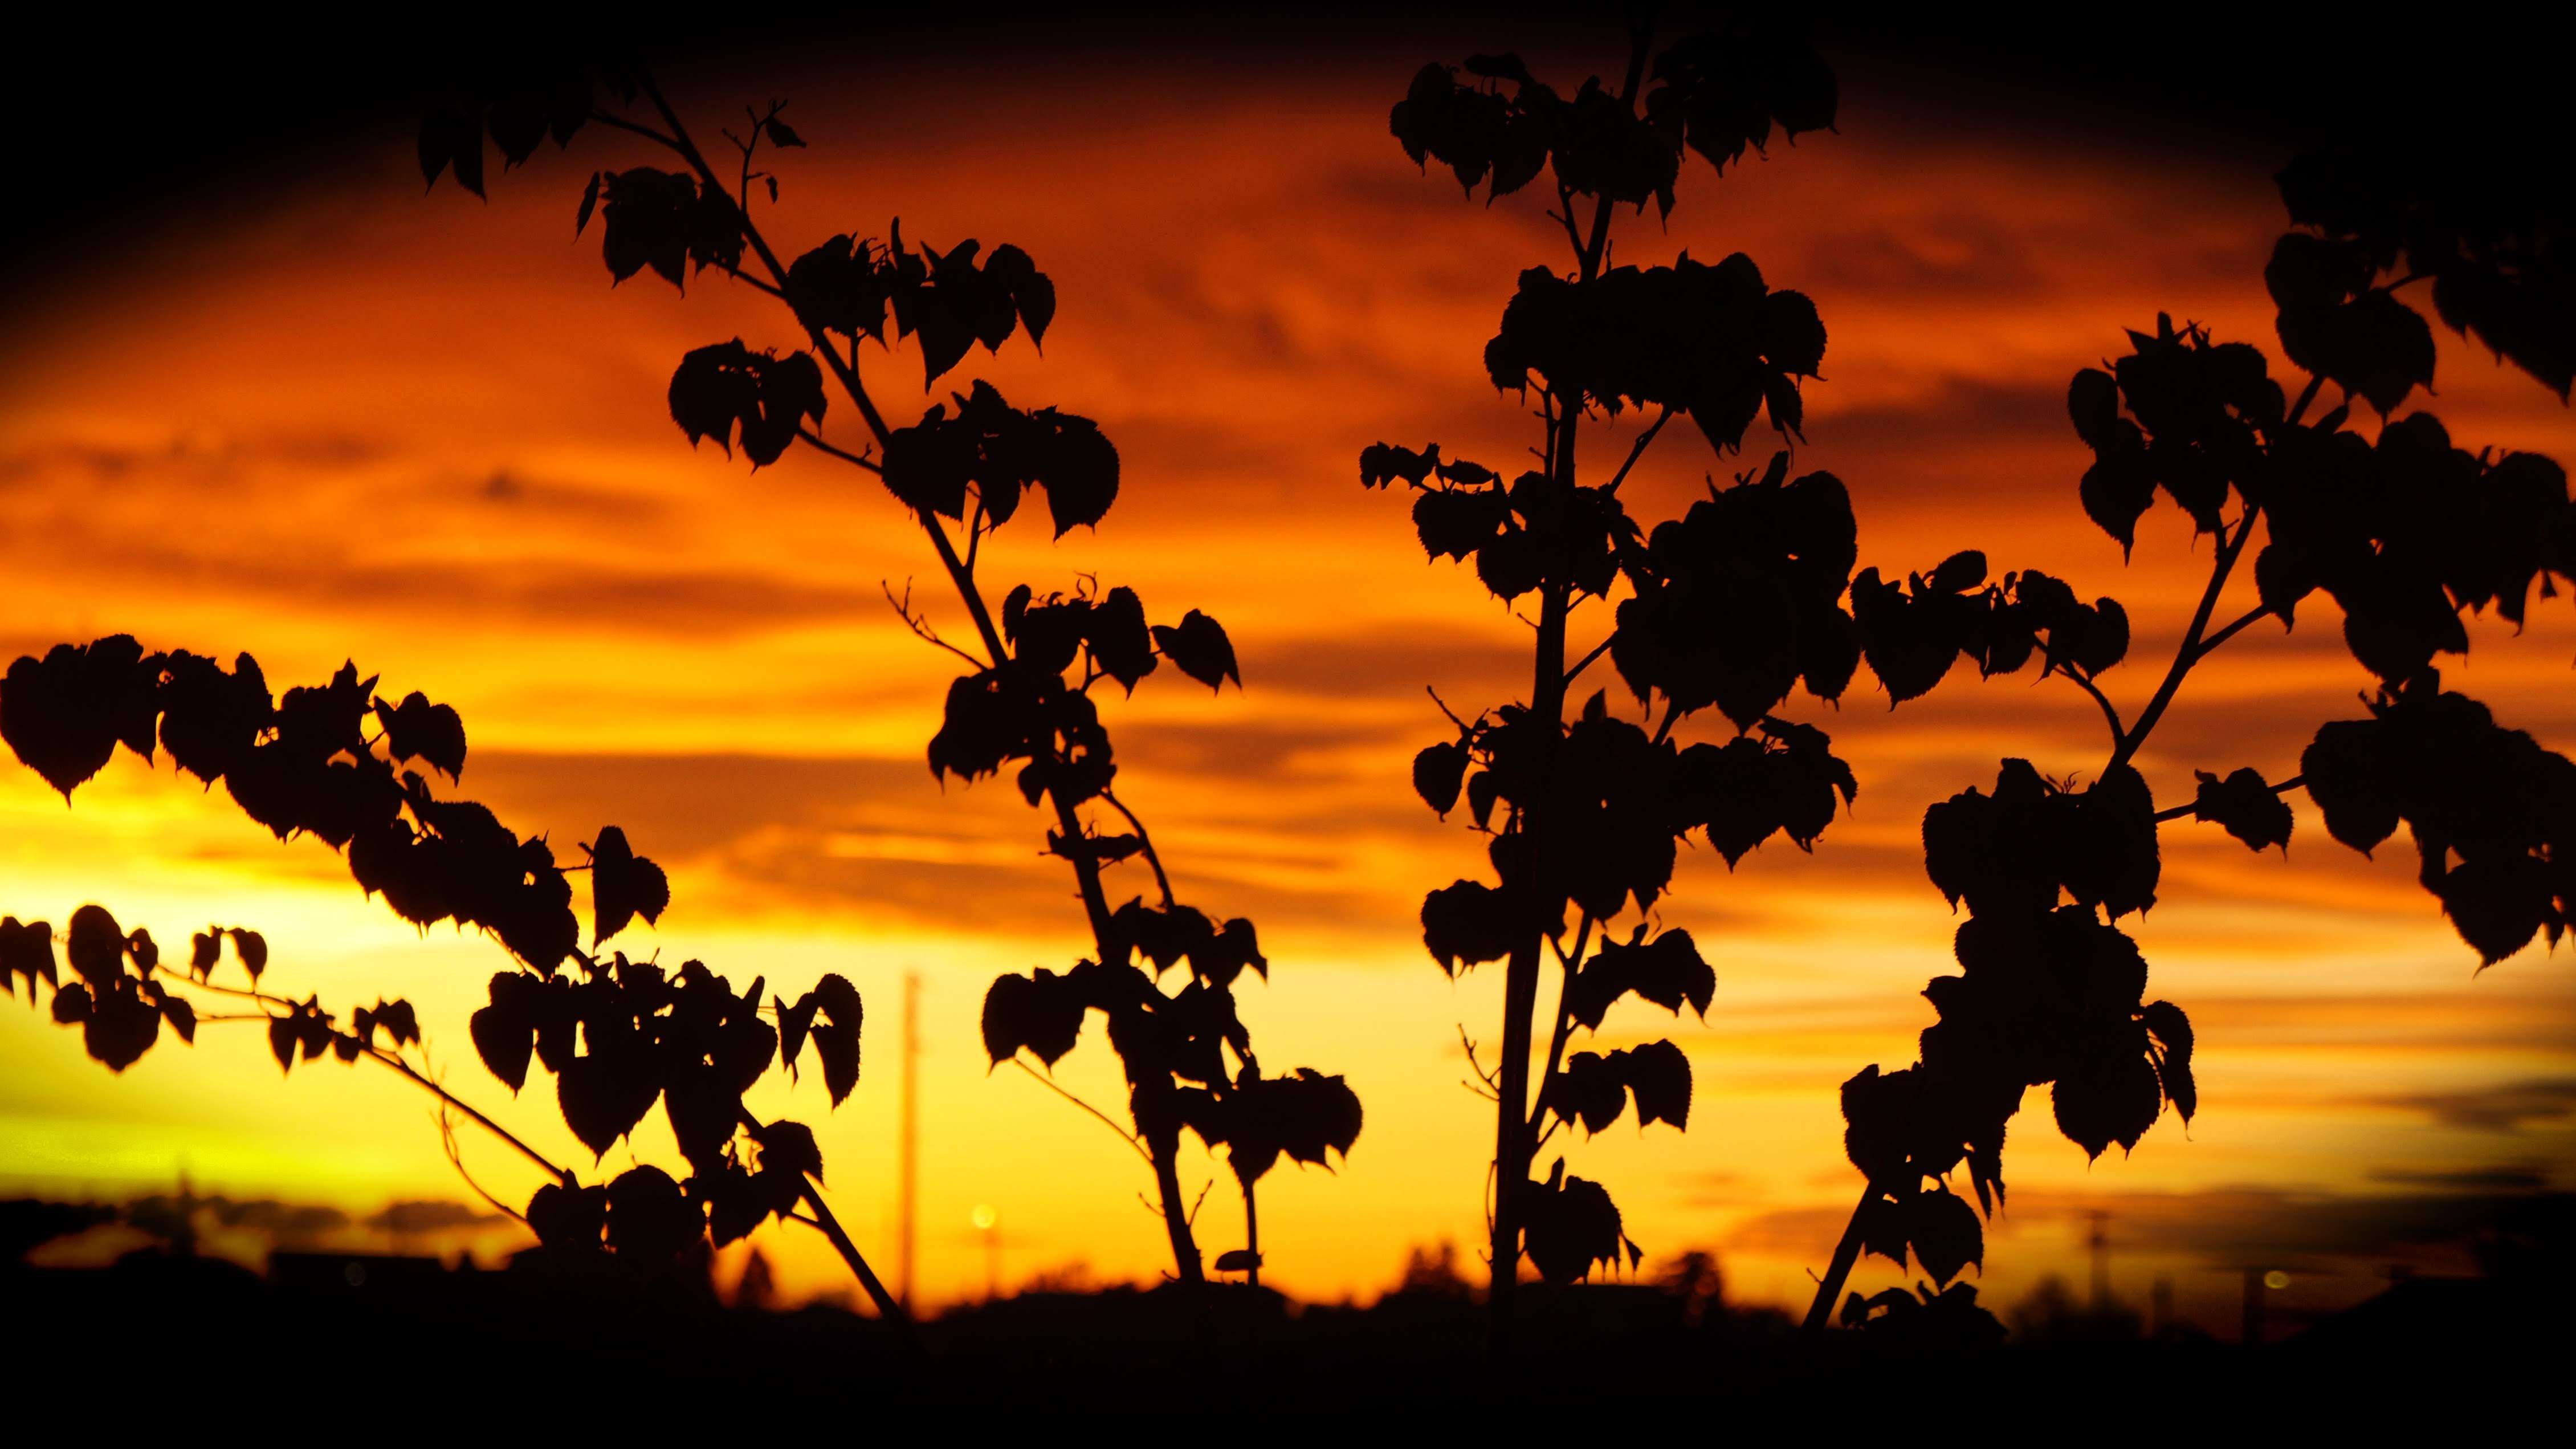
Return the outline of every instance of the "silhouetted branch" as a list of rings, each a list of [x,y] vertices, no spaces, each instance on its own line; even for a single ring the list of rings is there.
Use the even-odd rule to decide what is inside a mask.
[[[1810,1332],[1820,1332],[1829,1327],[1833,1308],[1858,1259],[1866,1237],[1865,1227],[1869,1208],[1877,1201],[1881,1191],[1875,1181],[1865,1183],[1863,1191],[1805,1316],[1803,1327]]]
[[[435,1118],[440,1130],[443,1151],[461,1180],[479,1197],[498,1212],[525,1225],[526,1219],[523,1213],[509,1206],[485,1189],[464,1165],[453,1128],[454,1118],[443,1103]]]
[[[2108,727],[2114,749],[2118,748],[2127,735],[2116,709],[2106,695],[2090,677],[2079,670],[2070,662],[2060,663],[2052,654],[2051,662],[2058,665],[2057,672],[2073,682],[2093,699],[2102,713]]]
[[[932,545],[996,666],[1010,656],[986,602],[936,512],[917,508],[915,518]],[[791,305],[791,311],[858,410],[882,452],[893,434],[857,372],[855,344],[848,359],[833,348],[819,323]],[[1131,953],[1114,924],[1096,858],[1076,855],[1071,862],[1102,965],[1125,964]],[[1181,1190],[1171,1152],[1158,1142],[1150,1145],[1177,1269],[1183,1280],[1194,1285],[1203,1281],[1203,1270],[1186,1222],[1169,1212]],[[650,74],[641,74],[637,82],[671,132],[669,142],[695,173],[702,185],[722,189],[721,182]],[[781,290],[787,285],[788,270],[756,224],[742,217],[744,239]],[[1085,834],[1076,808],[1052,786],[1046,793],[1056,815],[1056,833],[1071,841]]]
[[[873,459],[863,454],[855,454],[829,443],[807,428],[799,426],[797,436],[811,447],[870,472],[882,475],[882,466]]]
[[[1483,1067],[1477,1057],[1475,1043],[1466,1035],[1463,1023],[1459,1023],[1458,1029],[1464,1051],[1473,1072],[1484,1085],[1484,1089],[1479,1091],[1471,1086],[1470,1091],[1489,1100],[1500,1100],[1495,1093],[1495,1077]]]
[[[368,1041],[359,1040],[360,1053],[412,1080],[452,1110],[459,1112],[512,1147],[559,1182],[574,1182],[574,1175],[557,1165],[505,1128],[392,1053]],[[165,965],[155,965],[154,972],[189,988],[249,1001],[292,1013],[299,1005],[291,1000],[252,989],[229,987],[209,981],[196,980]],[[267,1012],[255,1015],[206,1015],[201,1021],[273,1020]],[[348,1033],[334,1033],[344,1039],[358,1040]]]
[[[1550,1108],[1550,1089],[1561,1067],[1564,1051],[1575,1023],[1570,1008],[1571,995],[1575,979],[1589,946],[1589,939],[1596,925],[1596,918],[1587,910],[1582,916],[1574,949],[1570,956],[1559,949],[1558,954],[1563,976],[1559,1002],[1545,1071],[1540,1080],[1538,1095],[1531,1108],[1530,1130],[1538,1132]]]
[[[814,1222],[853,1272],[878,1309],[882,1320],[899,1326],[907,1342],[919,1347],[912,1317],[878,1278],[831,1211],[817,1188],[811,1182],[801,1183],[801,1198],[814,1213]]]
[[[1028,1065],[1025,1060],[1015,1056],[1010,1060],[1031,1078],[1082,1110],[1100,1121],[1127,1143],[1151,1166],[1155,1158],[1135,1136],[1097,1108]]]
[[[1099,797],[1122,815],[1136,833],[1142,853],[1154,873],[1164,906],[1168,910],[1177,904],[1166,870],[1148,832],[1136,814],[1111,791],[1103,788]]]
[[[1635,440],[1627,457],[1606,486],[1606,491],[1615,494],[1659,433],[1674,413],[1673,407],[1667,403],[1652,423]]]
[[[462,1114],[505,1142],[560,1182],[575,1182],[574,1174],[554,1164],[515,1135],[391,1053],[368,1043],[361,1043],[363,1054],[390,1068],[428,1091],[448,1107]]]
[[[1609,651],[1616,637],[1614,629],[1613,635],[1605,639],[1582,659],[1568,670],[1565,676],[1565,685],[1570,688],[1576,679],[1591,665]]]
[[[2273,611],[2267,606],[2259,606],[2232,622],[2209,637],[2201,646],[2195,659],[2207,656],[2244,629],[2265,618],[2273,616]]]
[[[2263,512],[2259,506],[2249,506],[2234,534],[2223,542],[2214,560],[2212,574],[2171,666],[2149,704],[2117,745],[2105,770],[2105,775],[2129,763],[2171,703],[2186,676],[2200,656],[2203,640],[2230,575]]]
[[[954,654],[979,672],[988,667],[986,662],[941,638],[925,618],[914,614],[909,607],[909,581],[905,596],[899,600],[893,594],[889,584],[881,579],[881,591],[898,616],[915,636],[925,642]]]
[[[2194,816],[2197,810],[2197,802],[2168,808],[2157,813],[2154,817],[2157,824]],[[2266,788],[2276,795],[2303,788],[2306,782],[2303,774],[2293,776],[2278,782],[2269,784]]]

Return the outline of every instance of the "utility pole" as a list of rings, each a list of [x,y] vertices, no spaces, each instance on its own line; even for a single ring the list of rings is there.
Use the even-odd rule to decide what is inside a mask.
[[[908,1312],[912,1311],[914,1294],[917,1190],[917,1062],[919,1047],[917,1026],[918,972],[907,972],[904,983],[899,1160],[898,1248],[899,1300]]]
[[[2103,1318],[2110,1309],[2108,1250],[2109,1245],[2105,1227],[2109,1213],[2096,1209],[2088,1212],[2090,1231],[2087,1242],[2091,1261],[2091,1312],[2097,1320]]]

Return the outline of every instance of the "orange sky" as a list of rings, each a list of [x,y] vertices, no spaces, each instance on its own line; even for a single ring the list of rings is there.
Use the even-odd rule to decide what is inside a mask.
[[[953,661],[907,636],[878,593],[914,577],[935,621],[965,629],[916,533],[874,481],[801,451],[757,474],[678,437],[661,399],[679,353],[725,337],[787,343],[770,302],[707,276],[684,299],[648,277],[616,289],[568,222],[586,171],[647,158],[595,133],[470,197],[446,186],[424,201],[401,136],[150,224],[127,249],[47,276],[0,348],[0,657],[120,630],[156,646],[257,653],[273,682],[316,680],[344,658],[461,709],[474,739],[464,792],[564,841],[613,821],[673,870],[677,905],[641,944],[789,984],[843,970],[870,1003],[867,1077],[837,1115],[812,1084],[754,1105],[817,1123],[837,1205],[865,1248],[891,1253],[895,1027],[904,972],[923,974],[923,1296],[980,1289],[974,1206],[997,1210],[1006,1279],[1081,1260],[1102,1279],[1150,1276],[1163,1249],[1133,1154],[1014,1070],[986,1074],[974,1018],[994,973],[1070,963],[1088,944],[1068,883],[1008,786],[938,789],[920,762]],[[1451,564],[1425,566],[1399,503],[1358,489],[1352,459],[1379,438],[1504,462],[1532,431],[1478,362],[1517,271],[1562,249],[1533,197],[1475,206],[1405,163],[1383,120],[1420,56],[1405,50],[1214,78],[1140,63],[991,69],[866,59],[692,96],[705,107],[783,91],[804,136],[767,229],[791,248],[837,231],[1021,243],[1064,299],[1042,361],[1018,341],[952,375],[1100,419],[1125,456],[1121,501],[1100,533],[1003,535],[986,577],[1069,588],[1077,571],[1136,586],[1157,619],[1201,606],[1227,623],[1249,688],[1216,698],[1157,679],[1114,707],[1124,796],[1147,813],[1185,899],[1257,919],[1275,969],[1243,994],[1265,1063],[1347,1072],[1369,1119],[1345,1172],[1283,1169],[1264,1185],[1263,1234],[1273,1282],[1311,1297],[1373,1291],[1416,1242],[1476,1240],[1491,1121],[1466,1089],[1457,1033],[1493,1037],[1499,970],[1448,983],[1417,946],[1421,892],[1481,868],[1476,841],[1411,798],[1405,762],[1440,732],[1424,684],[1457,705],[1501,703],[1525,685],[1524,629]],[[1799,460],[1851,485],[1865,562],[1902,573],[1968,545],[2126,601],[2140,639],[2107,686],[2132,713],[2168,656],[2203,560],[2170,507],[2148,516],[2132,566],[2076,507],[2085,454],[2059,406],[2066,379],[2164,309],[2270,348],[2260,266],[2282,224],[2263,157],[2007,121],[1928,84],[1901,108],[1853,77],[1840,127],[1717,181],[1693,159],[1670,228],[1624,220],[1618,261],[1744,252],[1819,304],[1832,336]],[[2212,828],[2169,827],[2163,903],[2134,933],[2199,1030],[2204,1115],[2091,1166],[2035,1112],[2021,1119],[1985,1280],[2006,1300],[2071,1262],[2083,1207],[2110,1207],[2128,1295],[2162,1271],[2212,1318],[2247,1255],[2349,1272],[2338,1250],[2458,1186],[2540,1179],[2565,1188],[2576,1125],[2576,979],[2537,948],[2480,976],[2397,850],[2354,856],[2300,802],[2290,857],[2254,858]],[[1700,938],[1720,976],[1706,1026],[1629,1004],[1603,1030],[1609,1046],[1670,1034],[1698,1073],[1691,1132],[1621,1126],[1572,1149],[1572,1169],[1607,1182],[1650,1252],[1718,1248],[1742,1297],[1797,1299],[1850,1203],[1833,1087],[1865,1062],[1908,1063],[1954,922],[1919,870],[1920,811],[2020,754],[2058,775],[2099,765],[2098,721],[2070,688],[2023,679],[1946,685],[1893,715],[1873,688],[1790,711],[1831,730],[1863,793],[1810,858],[1776,841],[1735,870],[1691,852],[1661,919]],[[67,811],[30,771],[0,767],[0,907],[58,921],[92,898],[170,939],[211,919],[263,927],[285,985],[335,1001],[409,995],[461,1091],[502,1102],[463,1032],[499,948],[442,930],[422,938],[360,895],[322,846],[278,846],[221,800],[123,756]],[[249,1034],[161,1049],[113,1079],[35,1012],[0,1014],[0,1191],[119,1194],[171,1184],[349,1205],[459,1193],[419,1094],[386,1074],[307,1067],[285,1082]],[[2321,618],[2290,637],[2258,627],[2199,674],[2141,762],[2164,801],[2187,799],[2193,767],[2288,773],[2308,733],[2367,684]],[[2448,678],[2560,751],[2576,746],[2568,609],[2545,604],[2521,639],[2489,620]],[[2570,413],[2446,334],[2434,406],[2460,441],[2576,454]],[[1647,458],[1630,506],[1666,517],[1726,461],[1676,433]],[[1112,1103],[1115,1064],[1094,1032],[1059,1077]],[[900,421],[917,402],[912,355],[870,361],[880,400]],[[791,1288],[838,1282],[819,1244],[778,1237]],[[542,1148],[581,1155],[542,1095],[508,1113]],[[499,1150],[468,1142],[469,1163],[505,1196],[534,1186]],[[1234,1245],[1238,1210],[1219,1192],[1200,1225],[1210,1250]]]

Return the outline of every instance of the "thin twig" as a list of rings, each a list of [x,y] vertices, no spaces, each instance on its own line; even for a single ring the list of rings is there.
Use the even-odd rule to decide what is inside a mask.
[[[2204,658],[2243,630],[2264,618],[2273,617],[2274,611],[2267,606],[2259,606],[2214,633],[2201,644],[2195,659]]]
[[[481,1185],[464,1165],[454,1129],[454,1118],[443,1103],[435,1116],[441,1135],[443,1151],[459,1176],[472,1191],[497,1211],[525,1225],[526,1219],[523,1213],[505,1204]]]
[[[1605,488],[1606,492],[1615,494],[1631,471],[1674,413],[1674,408],[1667,403],[1650,426],[1645,429],[1635,441],[1627,457]]]
[[[1174,908],[1176,901],[1168,875],[1148,832],[1136,814],[1111,791],[1104,788],[1098,796],[1115,809],[1127,820],[1137,835],[1142,853],[1152,869],[1166,909]]]
[[[915,615],[909,608],[909,580],[906,593],[900,601],[893,594],[889,583],[881,579],[881,590],[890,605],[912,633],[925,642],[954,654],[980,673],[990,667],[986,662],[941,638],[924,617]]]
[[[796,435],[810,446],[829,455],[881,476],[883,472],[882,465],[867,455],[850,452],[826,441],[807,427],[799,426]]]
[[[2131,761],[2170,705],[2182,683],[2197,660],[2212,617],[2231,574],[2262,514],[2260,506],[2249,507],[2233,536],[2225,539],[2215,554],[2211,576],[2175,657],[2158,689],[2142,713],[2121,738],[2102,774],[2106,775]]]
[[[1612,636],[1606,638],[1580,661],[1571,667],[1564,676],[1565,686],[1570,687],[1585,670],[1610,650],[1616,637],[1615,630]]]
[[[2118,749],[2125,736],[2125,731],[2117,710],[2091,677],[2077,669],[2071,662],[2059,661],[2051,654],[2051,662],[2057,665],[2056,672],[2071,680],[2097,703],[2106,721],[2114,749]]]
[[[2179,805],[2159,812],[2153,817],[2159,823],[2190,817],[2196,815],[2197,807],[2196,803]],[[2268,789],[2276,795],[2302,788],[2306,785],[2304,774],[2299,774],[2269,785]]]
[[[1100,1121],[1130,1146],[1151,1166],[1154,1161],[1152,1155],[1139,1139],[1094,1106],[1028,1065],[1025,1060],[1015,1056],[1010,1061],[1030,1077]]]

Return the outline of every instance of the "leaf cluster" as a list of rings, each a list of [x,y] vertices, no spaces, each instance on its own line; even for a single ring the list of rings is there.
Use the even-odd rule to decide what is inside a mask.
[[[1588,1277],[1596,1265],[1616,1267],[1624,1253],[1631,1269],[1642,1262],[1643,1252],[1625,1233],[1621,1215],[1607,1191],[1597,1182],[1567,1174],[1563,1159],[1558,1159],[1544,1183],[1532,1182],[1527,1196],[1524,1245],[1530,1260],[1548,1282],[1561,1285]]]
[[[951,682],[940,729],[928,745],[932,774],[972,779],[993,774],[1011,760],[1026,761],[1016,782],[1032,806],[1051,792],[1068,807],[1092,800],[1110,788],[1116,772],[1113,747],[1089,690],[1104,677],[1129,690],[1167,658],[1186,676],[1215,688],[1241,677],[1230,640],[1215,619],[1191,609],[1178,625],[1147,627],[1142,603],[1132,590],[1118,586],[1104,595],[1051,595],[1041,601],[1023,584],[1006,597],[1001,619],[1011,658]],[[1080,663],[1083,678],[1069,682],[1065,672]],[[1084,846],[1096,859],[1101,845]]]
[[[1798,291],[1768,289],[1757,265],[1739,252],[1710,267],[1683,253],[1671,266],[1615,268],[1590,279],[1569,280],[1542,266],[1525,270],[1484,357],[1489,378],[1500,391],[1524,391],[1533,380],[1569,407],[1663,406],[1688,413],[1716,449],[1734,450],[1759,411],[1783,434],[1803,438],[1798,379],[1817,376],[1826,346],[1825,329],[1812,302]]]
[[[1788,455],[1776,452],[1764,474],[1696,501],[1681,518],[1661,523],[1624,562],[1633,595],[1619,604],[1610,658],[1641,703],[1657,691],[1689,713],[1714,705],[1742,731],[1777,709],[1800,682],[1816,699],[1838,700],[1856,669],[1861,648],[1853,617],[1842,605],[1856,554],[1855,523],[1847,490],[1834,474],[1818,472],[1787,480]]]
[[[1657,59],[1641,111],[1622,102],[1594,76],[1569,100],[1533,76],[1516,53],[1469,56],[1464,80],[1445,64],[1426,64],[1390,113],[1390,130],[1417,166],[1435,160],[1448,166],[1469,194],[1482,181],[1493,198],[1513,193],[1551,167],[1561,192],[1641,207],[1651,198],[1668,217],[1685,145],[1722,171],[1749,147],[1761,152],[1775,129],[1787,136],[1833,126],[1838,97],[1834,75],[1815,53],[1803,24],[1768,19],[1703,33],[1671,46]]]
[[[2475,339],[2566,399],[2576,378],[2576,250],[2571,250],[2567,188],[2563,185],[2534,187],[2528,177],[2502,174],[2515,161],[2411,140],[2392,144],[2334,146],[2298,157],[2276,177],[2292,222],[2312,230],[2274,297],[2282,309],[2282,340],[2297,361],[2300,347],[2327,349],[2316,368],[2368,396],[2366,383],[2400,375],[2390,362],[2422,358],[2421,383],[2431,381],[2429,337],[2418,350],[2414,334],[2369,297],[2390,295],[2408,281],[2430,279],[2435,313],[2449,329]],[[2403,263],[2408,275],[2387,287],[2372,289],[2369,282]],[[2387,353],[2374,357],[2366,347],[2378,340]]]
[[[888,491],[913,511],[964,520],[969,486],[988,523],[997,527],[1013,518],[1028,487],[1044,488],[1057,538],[1077,527],[1095,526],[1116,500],[1120,476],[1118,452],[1092,420],[1049,408],[1029,412],[1011,408],[990,384],[977,379],[968,395],[954,395],[954,417],[943,403],[932,406],[918,424],[894,430],[886,444],[883,474]]]
[[[888,242],[838,235],[799,256],[789,267],[786,291],[799,316],[816,330],[839,333],[854,343],[862,335],[886,345],[886,324],[891,314],[898,338],[917,335],[925,367],[924,388],[958,365],[976,342],[995,353],[1015,330],[1024,330],[1033,346],[1040,344],[1057,308],[1054,284],[1023,248],[1004,242],[979,261],[981,242],[968,237],[943,253],[927,245],[906,248],[899,219],[890,225]]]
[[[2365,719],[2325,723],[2301,758],[2304,781],[2333,838],[2366,854],[2406,824],[2420,857],[2419,879],[2486,965],[2502,960],[2544,932],[2554,949],[2576,914],[2576,763],[2542,747],[2527,733],[2498,725],[2484,704],[2441,688],[2438,675],[2428,672],[2379,691]]]
[[[2058,672],[2086,683],[2124,660],[2131,638],[2126,608],[2107,596],[2083,604],[2068,583],[2036,570],[2008,573],[1990,584],[1985,554],[1968,549],[1949,557],[1927,574],[1909,574],[1903,582],[1882,579],[1876,566],[1863,569],[1850,586],[1851,609],[1861,653],[1896,705],[1930,692],[1963,658],[1976,666],[1982,679],[2015,673],[2036,656],[2042,661],[2042,677]]]

